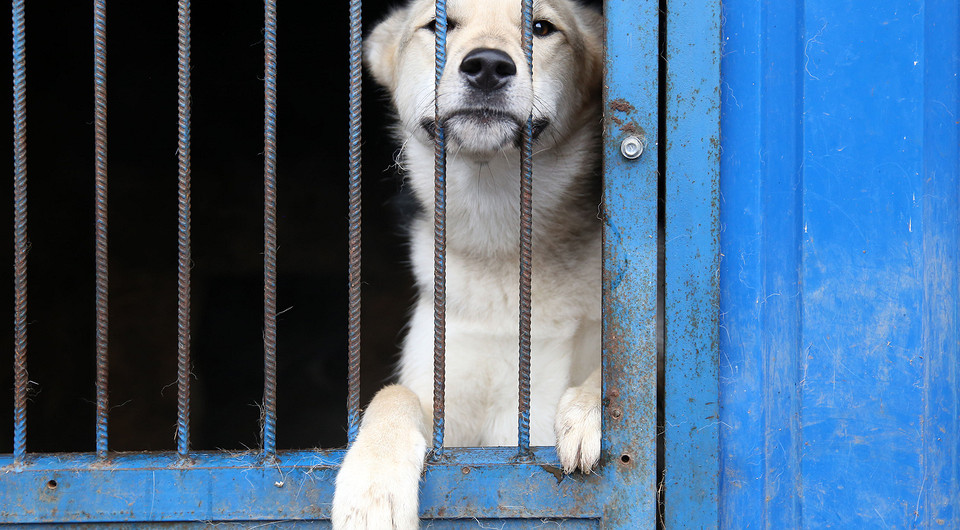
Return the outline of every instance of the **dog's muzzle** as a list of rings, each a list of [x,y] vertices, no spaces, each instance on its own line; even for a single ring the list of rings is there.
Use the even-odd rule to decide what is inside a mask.
[[[501,121],[511,121],[516,131],[514,145],[519,146],[522,138],[525,121],[507,113],[494,109],[485,109],[461,109],[441,118],[441,124],[445,126],[450,119],[457,117],[465,117],[474,119],[479,122],[496,120]],[[535,142],[550,124],[550,120],[546,118],[534,118],[532,122],[533,130],[532,138]],[[431,139],[435,139],[436,135],[435,119],[425,118],[419,124]]]

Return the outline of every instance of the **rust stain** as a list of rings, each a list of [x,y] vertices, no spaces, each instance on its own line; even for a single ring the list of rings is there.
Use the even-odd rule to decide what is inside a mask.
[[[626,120],[614,113],[609,113],[606,117],[609,121],[619,128],[622,133],[627,134],[641,136],[646,136],[643,128],[639,126],[635,120]],[[622,102],[625,105],[629,107],[632,111],[633,107],[628,104],[630,103]],[[623,108],[615,108],[615,110],[625,111]],[[614,107],[614,103],[611,103],[611,107]]]
[[[621,126],[621,130],[625,133],[636,135],[645,135],[642,129],[635,121],[631,121]]]
[[[559,485],[563,481],[564,475],[561,469],[557,467],[549,465],[544,464],[544,465],[539,466],[547,472],[553,475]]]
[[[610,105],[611,110],[628,113],[634,112],[635,108],[628,102],[622,98],[618,98],[610,101]]]

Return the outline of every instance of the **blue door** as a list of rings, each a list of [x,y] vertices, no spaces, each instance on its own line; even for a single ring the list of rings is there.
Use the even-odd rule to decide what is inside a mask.
[[[730,528],[960,528],[960,407],[960,284],[960,150],[960,17],[956,1],[760,2],[733,0],[724,3],[721,189],[720,450],[721,482],[720,526]]]

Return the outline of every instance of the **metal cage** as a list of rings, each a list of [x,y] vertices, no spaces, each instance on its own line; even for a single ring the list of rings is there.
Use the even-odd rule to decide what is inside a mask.
[[[677,509],[694,498],[699,510],[681,515],[686,526],[714,527],[718,520],[717,317],[720,12],[718,0],[692,2],[607,0],[604,102],[603,440],[600,470],[588,476],[561,474],[553,447],[529,447],[530,255],[532,148],[529,122],[523,144],[521,262],[518,266],[521,300],[518,360],[521,382],[517,448],[443,448],[444,138],[441,126],[436,132],[436,400],[433,444],[444,458],[428,458],[421,491],[421,516],[437,527],[456,527],[459,520],[497,520],[508,528],[562,520],[564,527],[653,528],[658,516],[658,483],[666,509],[660,522],[680,521]],[[0,457],[0,523],[49,523],[320,522],[329,518],[333,481],[345,450],[278,451],[276,443],[277,273],[276,187],[277,1],[264,1],[264,383],[262,447],[242,454],[192,451],[190,445],[190,116],[190,1],[179,0],[179,318],[177,451],[173,453],[119,453],[109,451],[107,387],[107,205],[106,0],[94,1],[96,117],[97,394],[96,453],[43,455],[27,451],[26,153],[24,0],[13,0],[13,51],[16,314],[14,452]],[[360,85],[361,1],[350,1],[350,260],[348,440],[355,439],[359,420],[360,296]],[[437,80],[445,61],[446,1],[437,1]],[[530,65],[533,0],[523,0],[524,41]],[[658,372],[658,340],[663,337],[666,367]],[[684,425],[657,433],[658,402],[662,407],[662,425]],[[658,398],[658,379],[666,389]]]

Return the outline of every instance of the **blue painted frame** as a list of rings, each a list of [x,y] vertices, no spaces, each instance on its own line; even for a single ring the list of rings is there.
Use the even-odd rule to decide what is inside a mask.
[[[658,280],[666,281],[666,305],[675,315],[666,321],[667,393],[696,392],[697,401],[667,400],[666,468],[670,469],[667,506],[676,521],[688,516],[693,502],[702,527],[716,527],[716,377],[710,366],[716,355],[716,208],[718,122],[715,103],[719,82],[719,0],[667,2],[668,55],[684,67],[667,71],[668,98],[695,100],[694,109],[668,104],[666,119],[660,115],[660,4],[630,0],[606,0],[607,39],[604,91],[604,250],[603,435],[601,469],[588,476],[563,476],[553,448],[534,447],[529,460],[518,461],[515,448],[449,449],[443,460],[427,462],[421,489],[421,515],[437,527],[455,527],[457,519],[495,520],[506,528],[523,527],[533,519],[564,519],[563,527],[650,528],[656,523],[657,291]],[[222,521],[243,524],[267,521],[324,522],[329,516],[334,480],[344,450],[278,452],[274,461],[259,453],[190,453],[187,459],[172,453],[110,453],[105,460],[93,454],[28,454],[21,462],[0,454],[0,523],[173,523]],[[666,166],[668,196],[666,278],[658,278],[658,174]],[[646,150],[638,159],[625,159],[619,148],[627,135],[641,138]]]
[[[603,322],[603,415],[602,462],[606,465],[598,472],[609,482],[611,489],[603,524],[617,528],[649,528],[655,524],[657,359],[656,335],[657,259],[657,149],[647,149],[638,159],[628,160],[621,153],[621,141],[633,135],[648,145],[656,141],[658,130],[658,5],[652,2],[637,3],[630,0],[609,0],[605,2],[606,44],[604,91],[605,132],[603,141],[604,185],[603,214],[604,221]]]
[[[666,83],[663,87],[665,158],[661,164],[664,170],[664,396],[664,485],[663,521],[666,528],[714,528],[718,527],[719,445],[718,350],[719,254],[720,53],[720,0],[701,2],[667,2],[663,53]]]

